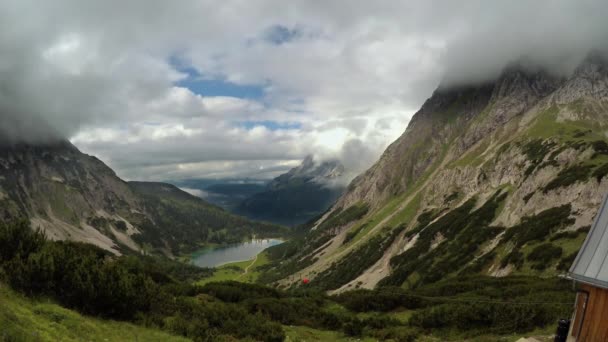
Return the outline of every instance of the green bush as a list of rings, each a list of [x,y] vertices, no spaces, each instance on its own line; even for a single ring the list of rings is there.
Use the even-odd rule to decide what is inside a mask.
[[[601,181],[608,173],[608,163],[605,163],[596,169],[592,174],[593,178],[594,176],[598,182],[602,182]]]
[[[455,273],[464,268],[466,264],[474,260],[480,246],[498,235],[504,229],[500,227],[490,227],[489,223],[493,220],[500,205],[505,199],[507,195],[499,190],[478,209],[471,212],[475,205],[476,199],[472,198],[457,208],[453,209],[426,226],[422,226],[430,215],[423,215],[422,223],[413,232],[420,234],[414,246],[403,253],[392,258],[390,262],[393,269],[389,276],[380,281],[381,286],[399,286],[415,272],[422,277],[414,284],[409,284],[413,286],[438,281],[451,273]],[[434,249],[431,248],[432,243],[439,233],[446,239]],[[483,268],[485,259],[481,259],[479,263],[461,272],[469,272],[476,269]],[[413,234],[409,232],[409,237]]]
[[[385,227],[382,231],[367,241],[360,247],[352,251],[346,256],[326,270],[317,275],[311,285],[317,288],[324,289],[336,289],[354,279],[364,271],[375,263],[383,256],[385,251],[393,242],[397,236],[405,227],[400,227],[393,229],[389,227]]]
[[[397,287],[382,287],[376,290],[367,290],[363,289],[350,291],[345,292],[332,298],[350,310],[357,312],[364,312],[373,311],[386,312],[394,310],[398,308],[415,309],[422,307],[425,302],[418,297],[410,296],[404,289]]]
[[[578,254],[578,252],[574,252],[561,259],[559,263],[558,262],[557,270],[562,271],[568,271],[569,269],[572,265],[575,259]]]
[[[608,154],[608,143],[607,143],[603,140],[597,140],[592,143],[592,146],[594,150],[597,154]]]
[[[450,279],[416,289],[413,294],[426,298],[429,303],[425,308],[415,311],[410,319],[409,324],[429,332],[451,331],[464,332],[469,336],[488,334],[502,334],[523,333],[552,324],[558,319],[570,315],[574,294],[570,289],[571,284],[567,281],[555,278],[546,279],[518,276],[512,276],[504,278],[496,278],[484,276],[474,276]]]
[[[509,254],[502,259],[501,264],[501,268],[505,267],[509,264],[513,264],[516,269],[520,269],[523,266],[524,262],[524,255],[519,250],[514,248]]]
[[[561,239],[575,239],[583,232],[579,230],[575,230],[577,231],[568,231],[560,232],[554,235],[550,238],[550,241],[555,241]]]
[[[511,241],[518,248],[531,241],[542,241],[553,232],[566,227],[574,223],[573,219],[569,218],[571,211],[571,205],[567,204],[562,206],[548,209],[543,211],[536,215],[522,218],[521,223],[507,230],[503,237],[503,241]]]
[[[565,187],[569,186],[578,182],[582,182],[586,181],[589,177],[592,166],[586,165],[575,165],[570,167],[559,172],[557,176],[545,186],[543,190],[545,193],[551,190],[556,189],[561,187]]]
[[[337,212],[337,214],[331,216],[319,225],[317,229],[323,231],[332,228],[343,226],[351,222],[359,219],[368,213],[369,207],[366,203],[360,203],[351,206],[344,210]]]
[[[561,257],[563,251],[561,247],[555,246],[550,243],[543,243],[532,250],[528,255],[526,259],[532,263],[533,261],[532,268],[538,270],[543,270],[547,268],[552,260],[556,259]]]

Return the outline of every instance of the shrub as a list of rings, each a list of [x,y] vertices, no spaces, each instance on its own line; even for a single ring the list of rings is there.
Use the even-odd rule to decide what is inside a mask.
[[[608,144],[603,140],[597,140],[592,143],[592,146],[595,152],[599,154],[608,154]]]
[[[500,205],[507,195],[499,190],[478,209],[472,212],[476,202],[475,198],[470,199],[460,206],[450,211],[425,227],[421,225],[407,234],[419,233],[418,239],[412,248],[392,258],[390,262],[393,270],[389,276],[380,281],[381,286],[400,286],[414,273],[422,275],[413,286],[437,281],[449,274],[457,271],[474,259],[480,246],[500,233],[504,228],[488,226],[495,216]],[[432,242],[440,233],[446,240],[434,249],[431,249]],[[484,260],[480,260],[480,264],[471,265],[466,272],[485,266]],[[422,223],[426,221],[423,214]]]
[[[364,271],[375,263],[384,255],[384,251],[391,245],[399,233],[402,231],[403,227],[394,228],[384,227],[382,231],[368,240],[360,247],[352,251],[346,256],[326,270],[322,272],[315,278],[313,286],[323,289],[336,289],[354,279]]]
[[[561,257],[563,251],[561,247],[555,246],[550,243],[543,243],[533,249],[531,253],[527,256],[526,260],[533,262],[532,268],[538,270],[543,270],[548,267],[548,266],[552,260]]]
[[[602,182],[601,181],[608,173],[608,163],[605,163],[596,169],[592,174],[593,178],[594,176],[598,182]]]
[[[579,182],[585,181],[589,178],[589,174],[593,166],[585,165],[575,165],[570,167],[559,172],[557,176],[545,186],[543,190],[545,193],[551,190],[556,189],[562,187],[566,187]]]
[[[571,211],[571,205],[567,204],[562,206],[548,209],[543,211],[536,215],[522,218],[521,223],[507,230],[503,237],[503,241],[511,241],[515,244],[515,248],[518,248],[529,242],[538,240],[542,241],[553,232],[574,223],[574,220],[569,218]]]
[[[346,225],[351,222],[359,219],[368,213],[369,207],[366,203],[360,203],[351,206],[348,208],[339,212],[335,215],[332,215],[318,226],[317,230],[323,231],[328,229]]]
[[[519,250],[515,249],[514,249],[506,256],[505,256],[501,262],[501,268],[505,267],[509,264],[513,264],[516,269],[520,269],[523,265],[524,261],[524,255]]]
[[[568,271],[575,259],[578,254],[578,252],[574,252],[561,259],[557,267],[557,270],[562,271]]]
[[[415,309],[423,306],[425,302],[418,297],[410,296],[404,289],[397,287],[384,287],[374,290],[358,290],[348,291],[332,298],[350,310],[357,312],[364,312],[373,311],[386,312],[394,310],[398,308]]]

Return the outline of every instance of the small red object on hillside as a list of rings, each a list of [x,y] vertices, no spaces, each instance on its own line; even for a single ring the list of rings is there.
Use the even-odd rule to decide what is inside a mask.
[[[303,278],[302,280],[303,284],[308,284],[309,283],[309,279],[307,278]]]

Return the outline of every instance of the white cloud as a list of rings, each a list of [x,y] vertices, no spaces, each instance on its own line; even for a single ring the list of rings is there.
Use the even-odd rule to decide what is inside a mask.
[[[390,142],[401,134],[411,116],[442,79],[451,83],[475,81],[495,75],[506,63],[524,56],[565,72],[592,48],[604,48],[608,37],[608,26],[604,17],[608,4],[601,0],[567,1],[513,1],[500,3],[473,1],[376,1],[372,2],[295,0],[222,1],[186,0],[171,3],[163,0],[103,1],[57,0],[50,2],[7,0],[0,3],[0,132],[4,139],[38,141],[67,136],[85,152],[101,156],[125,178],[161,180],[171,178],[240,176],[273,177],[309,154],[325,157],[341,157],[347,165],[358,171],[370,165]],[[178,84],[189,76],[175,67],[174,59],[198,71],[202,78],[226,81],[263,88],[263,98],[199,95]],[[279,45],[268,39],[270,32],[280,26],[293,34]],[[265,121],[282,123],[276,127],[265,126]]]
[[[198,189],[188,188],[184,187],[180,187],[181,190],[186,192],[194,196],[202,198],[207,198],[209,195],[209,193],[205,191]]]

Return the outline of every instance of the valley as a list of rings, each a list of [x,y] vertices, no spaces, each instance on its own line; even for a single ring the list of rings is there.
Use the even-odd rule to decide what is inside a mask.
[[[0,342],[122,341],[261,342],[608,342],[608,12],[607,0],[566,1],[342,1],[213,0],[149,1],[0,0]]]
[[[231,245],[213,248],[209,248],[198,250],[191,254],[189,258],[193,264],[199,267],[217,267],[228,263],[244,261],[253,258],[267,248],[283,243],[283,240],[273,239],[254,239],[249,241]]]

